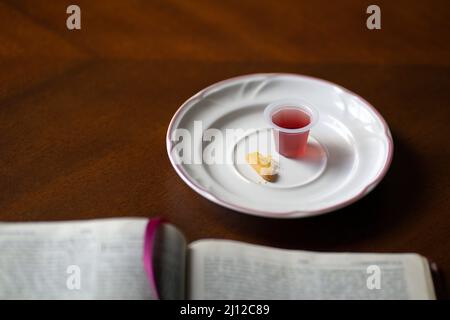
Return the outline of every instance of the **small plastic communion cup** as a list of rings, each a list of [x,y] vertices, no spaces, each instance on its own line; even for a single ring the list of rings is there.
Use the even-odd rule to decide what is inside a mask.
[[[310,129],[318,122],[318,112],[308,103],[301,100],[294,99],[274,101],[267,106],[264,112],[264,117],[272,129],[275,141],[276,151],[283,156],[290,158],[300,158],[306,153],[308,137]]]

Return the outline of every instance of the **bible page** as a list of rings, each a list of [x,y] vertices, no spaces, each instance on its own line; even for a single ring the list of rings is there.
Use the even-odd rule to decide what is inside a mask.
[[[0,223],[0,299],[151,299],[155,297],[145,273],[142,260],[144,233],[148,219],[140,218],[125,219],[109,219],[68,222]]]
[[[278,249],[225,240],[202,240],[191,243],[189,247],[188,270],[189,279],[188,288],[188,298],[193,299],[435,299],[434,291],[430,281],[431,275],[424,258],[415,254],[371,254],[349,253],[323,253]]]

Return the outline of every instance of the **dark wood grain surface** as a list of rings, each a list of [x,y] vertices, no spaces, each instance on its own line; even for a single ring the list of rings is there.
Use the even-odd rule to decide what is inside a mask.
[[[179,226],[190,240],[209,237],[233,239],[273,246],[311,250],[381,252],[416,252],[427,256],[438,264],[446,278],[442,283],[450,284],[449,136],[450,102],[450,1],[376,1],[382,11],[382,30],[370,31],[365,26],[369,1],[248,1],[244,0],[204,1],[167,0],[163,1],[76,1],[82,12],[82,30],[70,32],[65,26],[67,1],[11,1],[0,1],[0,221],[37,221],[132,216],[163,216]],[[392,167],[384,180],[374,191],[357,203],[339,211],[318,217],[288,221],[258,218],[237,213],[218,206],[199,196],[180,180],[169,163],[165,147],[166,129],[173,114],[184,100],[211,83],[234,76],[255,72],[286,72],[306,74],[336,82],[363,96],[379,110],[388,122],[394,137],[395,149]]]

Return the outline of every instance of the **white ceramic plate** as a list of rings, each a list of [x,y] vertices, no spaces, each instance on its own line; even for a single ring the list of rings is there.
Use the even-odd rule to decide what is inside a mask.
[[[289,74],[255,74],[234,78],[217,83],[201,91],[186,101],[174,115],[167,132],[167,149],[170,160],[178,175],[193,189],[201,195],[218,204],[237,211],[265,217],[286,218],[304,217],[326,213],[351,204],[368,193],[381,181],[388,169],[393,155],[393,142],[388,126],[376,109],[359,96],[335,84],[311,77]],[[280,171],[277,181],[272,183],[263,181],[243,159],[249,150],[277,156],[273,146],[273,138],[263,115],[264,108],[272,101],[286,98],[296,98],[308,101],[318,110],[320,119],[310,134],[307,155],[299,160],[278,157]],[[202,133],[198,134],[199,124],[201,120],[201,132],[213,128],[225,134],[227,129],[242,129],[242,134],[232,139],[206,141]],[[205,151],[209,144],[214,142],[218,146],[223,143],[224,156],[229,162],[208,164],[208,155]],[[180,152],[181,140],[176,136],[180,128],[191,134],[192,150]],[[197,163],[182,163],[189,153],[191,160],[196,159]],[[251,143],[257,136],[259,140],[256,151]]]

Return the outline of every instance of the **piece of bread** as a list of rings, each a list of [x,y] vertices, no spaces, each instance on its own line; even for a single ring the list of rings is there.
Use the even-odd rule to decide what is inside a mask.
[[[274,182],[277,177],[277,167],[275,162],[270,155],[264,156],[258,152],[253,152],[246,155],[246,160],[249,165],[265,180],[269,182]]]

